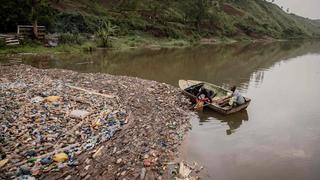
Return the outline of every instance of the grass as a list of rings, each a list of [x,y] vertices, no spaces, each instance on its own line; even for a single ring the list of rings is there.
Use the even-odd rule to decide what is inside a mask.
[[[67,52],[71,53],[76,53],[83,52],[83,46],[79,45],[58,45],[60,46],[50,48],[39,45],[21,45],[19,46],[13,46],[7,47],[0,49],[0,54],[9,54],[28,53],[45,54],[54,53]]]
[[[184,39],[161,38],[157,38],[149,35],[142,34],[138,34],[140,35],[134,35],[118,37],[113,39],[113,48],[119,50],[125,50],[135,48],[148,48],[152,49],[157,48],[155,49],[162,48],[178,48],[191,46],[193,44],[189,41]]]
[[[127,36],[112,38],[112,50],[118,50],[123,51],[135,48],[170,48],[187,47],[192,44],[188,41],[180,39],[171,39],[155,38],[151,36],[139,36],[135,35],[133,36]],[[75,43],[76,44],[67,43],[58,45],[57,47],[45,47],[39,44],[28,43],[24,45],[12,46],[7,46],[0,49],[0,54],[7,54],[30,53],[43,54],[60,53],[64,52],[69,53],[80,53],[94,51],[98,48],[98,42],[92,41],[87,40],[80,45]]]
[[[185,39],[163,38],[157,38],[151,35],[141,33],[137,33],[140,35],[135,34],[126,36],[114,37],[111,38],[111,42],[112,46],[107,49],[110,49],[120,51],[126,51],[131,49],[144,48],[150,49],[175,48],[184,48],[201,44],[226,44],[234,43],[240,41],[248,42],[255,41],[255,39],[248,36],[240,36],[235,38],[231,38],[224,36],[220,36],[208,38],[209,42],[208,41],[202,42],[202,39]],[[15,46],[7,46],[0,49],[0,54],[7,54],[30,53],[42,54],[61,53],[82,53],[96,51],[99,47],[99,39],[91,40],[85,39],[87,40],[83,40],[81,44],[68,42],[68,43],[59,44],[57,47],[45,47],[41,44],[37,43],[28,42],[23,45]]]

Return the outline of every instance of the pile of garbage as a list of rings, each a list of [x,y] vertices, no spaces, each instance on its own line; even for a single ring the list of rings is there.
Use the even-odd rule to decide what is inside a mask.
[[[203,167],[198,164],[195,162],[192,163],[192,164],[182,161],[181,162],[173,163],[175,162],[168,164],[169,174],[168,179],[185,180],[197,180],[201,178],[198,175],[203,168]]]
[[[0,66],[0,177],[6,179],[45,179],[49,177],[56,179],[88,179],[102,177],[117,178],[164,179],[168,178],[168,163],[178,156],[178,148],[183,139],[185,133],[190,127],[188,115],[189,102],[177,89],[165,84],[134,78],[122,76],[115,76],[104,74],[86,74],[63,70],[43,70],[24,65],[15,65],[11,66]]]

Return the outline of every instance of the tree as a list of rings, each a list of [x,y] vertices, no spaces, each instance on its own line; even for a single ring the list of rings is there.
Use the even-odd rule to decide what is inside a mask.
[[[12,32],[16,31],[16,29],[17,25],[22,23],[23,24],[29,23],[29,18],[31,11],[31,10],[30,6],[28,2],[24,0],[22,1],[15,1],[12,0],[8,1],[1,1],[0,12],[0,20],[1,18],[0,25],[0,32],[6,33],[8,32]]]
[[[97,34],[101,41],[101,46],[104,47],[111,47],[110,38],[110,36],[114,35],[117,29],[115,25],[114,27],[110,22],[103,22],[97,33]]]
[[[31,13],[30,18],[32,22],[33,32],[33,36],[36,40],[38,37],[38,18],[39,14],[38,13],[41,3],[45,3],[44,2],[43,0],[31,0]]]
[[[198,31],[200,31],[200,26],[202,21],[206,18],[207,18],[208,14],[208,10],[210,6],[210,4],[209,0],[193,0],[187,5],[189,6],[187,11],[187,15],[188,19],[189,19],[195,23],[195,27],[196,26]]]

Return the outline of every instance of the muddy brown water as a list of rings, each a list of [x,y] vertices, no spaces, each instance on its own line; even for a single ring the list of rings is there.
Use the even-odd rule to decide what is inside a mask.
[[[302,180],[320,180],[320,42],[314,41],[310,42],[285,42],[241,44],[206,46],[182,49],[144,50],[136,50],[123,53],[104,51],[100,51],[90,54],[59,54],[42,56],[26,55],[0,57],[2,63],[24,63],[40,68],[57,68],[68,69],[83,72],[97,72],[138,77],[167,83],[177,86],[178,79],[191,79],[205,81],[227,87],[234,84],[238,85],[242,94],[253,99],[247,110],[228,116],[222,116],[207,110],[202,113],[197,113],[192,121],[193,128],[188,135],[182,157],[190,162],[195,161],[205,167],[200,175],[204,179],[231,180],[240,180],[257,179],[262,180],[279,179]]]

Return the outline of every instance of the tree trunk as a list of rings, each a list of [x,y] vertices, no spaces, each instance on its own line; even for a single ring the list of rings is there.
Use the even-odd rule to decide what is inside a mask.
[[[33,27],[33,35],[35,39],[38,39],[38,27],[37,20],[34,20],[32,25]]]
[[[33,37],[34,39],[38,39],[38,28],[37,17],[36,8],[38,4],[38,1],[36,0],[32,0],[32,22],[33,20],[32,24],[33,28],[32,27],[33,31]]]

